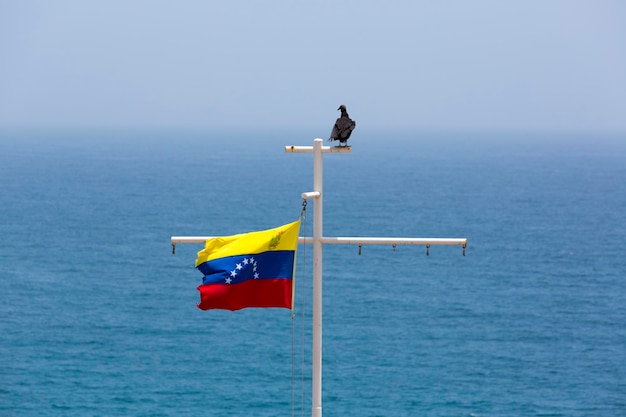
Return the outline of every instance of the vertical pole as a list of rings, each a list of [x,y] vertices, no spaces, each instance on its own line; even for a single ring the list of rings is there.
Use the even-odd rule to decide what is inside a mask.
[[[313,332],[312,395],[312,417],[322,417],[322,244],[321,240],[322,236],[323,202],[322,181],[323,177],[322,172],[322,139],[318,138],[314,140],[314,191],[320,192],[316,199],[314,207],[313,239]]]

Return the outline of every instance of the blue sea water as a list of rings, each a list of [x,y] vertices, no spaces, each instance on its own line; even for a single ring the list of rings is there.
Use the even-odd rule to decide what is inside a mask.
[[[327,154],[324,158],[324,235],[339,236],[468,237],[467,257],[459,247],[431,247],[429,257],[422,246],[364,246],[360,257],[356,246],[329,245],[324,248],[324,293],[323,416],[626,416],[626,137],[589,135],[482,135],[397,132],[393,135],[364,131],[354,135],[351,154]],[[272,227],[295,220],[301,211],[300,193],[312,190],[312,155],[284,153],[284,145],[312,145],[312,139],[297,132],[164,131],[0,131],[0,416],[269,416],[310,415],[311,356],[311,249],[300,247],[296,319],[284,308],[202,312],[195,306],[201,274],[193,268],[198,245],[180,245],[171,253],[170,236],[231,234]],[[305,231],[311,234],[313,204],[308,205]]]

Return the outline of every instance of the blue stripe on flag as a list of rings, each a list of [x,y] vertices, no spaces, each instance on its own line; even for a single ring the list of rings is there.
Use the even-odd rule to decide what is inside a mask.
[[[215,259],[201,264],[197,267],[204,275],[203,284],[237,284],[248,280],[261,279],[274,279],[279,278],[288,279],[292,279],[295,251],[270,251],[252,255],[239,255]]]

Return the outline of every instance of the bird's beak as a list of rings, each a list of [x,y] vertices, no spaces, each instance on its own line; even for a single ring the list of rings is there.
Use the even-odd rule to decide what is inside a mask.
[[[338,107],[337,110],[339,111],[341,108],[342,107]]]

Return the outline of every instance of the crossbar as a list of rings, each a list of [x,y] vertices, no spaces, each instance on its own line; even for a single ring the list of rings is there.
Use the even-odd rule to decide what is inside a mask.
[[[321,244],[368,244],[413,245],[448,245],[467,246],[467,238],[407,238],[385,237],[321,237]],[[216,238],[218,236],[171,236],[171,242],[173,245],[180,244],[203,244],[210,239]],[[313,240],[312,237],[301,237],[298,238],[298,243],[303,244],[312,244]]]
[[[321,237],[320,244],[352,244],[359,245],[359,254],[361,245],[379,244],[377,245],[391,245],[395,247],[397,245],[424,245],[428,248],[435,245],[440,245],[459,246],[463,247],[463,255],[465,255],[465,249],[467,246],[467,238],[406,238],[384,237]],[[217,236],[171,236],[172,251],[173,255],[177,244],[203,244],[208,240]],[[314,244],[313,237],[304,237],[300,236],[298,239],[298,244]]]

